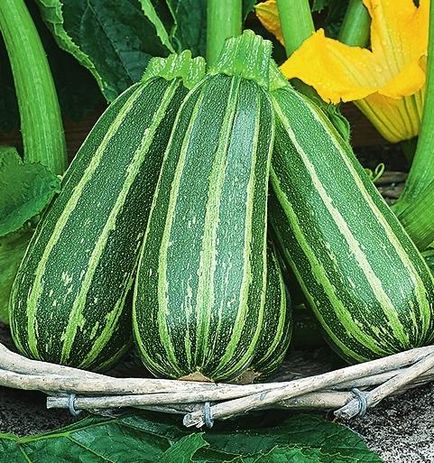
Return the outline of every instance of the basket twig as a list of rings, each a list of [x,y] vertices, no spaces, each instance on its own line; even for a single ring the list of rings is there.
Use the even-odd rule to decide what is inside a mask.
[[[167,413],[173,413],[174,408],[180,413],[184,414],[202,410],[204,400],[198,401],[198,398],[191,398],[192,402],[170,403],[164,406],[164,401],[157,406],[149,395],[130,395],[126,396],[76,397],[73,406],[78,410],[97,410],[114,409],[126,407],[133,407],[161,411]],[[324,392],[311,393],[274,404],[272,408],[305,409],[333,409],[341,407],[353,398],[352,393],[339,391],[328,391]],[[56,408],[67,409],[69,406],[69,396],[51,396],[47,397],[47,408],[51,409]]]
[[[104,379],[105,375],[100,374],[66,366],[29,359],[11,351],[2,344],[0,342],[0,369],[18,373],[21,373],[31,375],[44,375],[51,374],[71,377]]]
[[[289,381],[244,385],[147,378],[119,378],[58,365],[27,359],[10,351],[0,343],[0,385],[20,389],[41,391],[48,394],[47,408],[71,408],[71,402],[75,410],[117,410],[127,406],[174,414],[184,414],[184,425],[201,427],[211,419],[224,419],[256,409],[277,408],[304,409],[334,409],[339,417],[351,417],[359,412],[360,402],[354,399],[353,388],[366,388],[377,386],[370,392],[364,392],[362,397],[365,406],[373,406],[385,397],[434,378],[434,346],[422,347],[376,360],[317,375]],[[204,403],[207,403],[207,420],[204,415]]]
[[[372,407],[379,403],[383,399],[399,390],[430,369],[434,367],[434,353],[422,359],[404,371],[398,373],[393,377],[376,388],[365,394],[366,403],[367,407]],[[334,412],[335,417],[349,419],[355,416],[359,413],[359,400],[356,398],[347,403],[347,404]]]
[[[337,384],[354,380],[364,376],[373,375],[387,371],[394,370],[410,365],[416,362],[430,354],[434,353],[434,346],[415,349],[392,355],[391,356],[356,365],[351,366],[338,370],[311,377],[303,378],[287,383],[282,383],[280,388],[267,391],[213,405],[211,408],[211,413],[214,419],[226,419],[236,415],[242,414],[257,408],[261,408],[308,393],[325,389]],[[200,427],[205,426],[204,417],[201,411],[186,414],[183,421],[185,426],[189,427],[193,426]]]

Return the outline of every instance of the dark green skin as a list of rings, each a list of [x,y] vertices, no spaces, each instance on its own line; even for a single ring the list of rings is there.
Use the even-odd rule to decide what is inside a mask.
[[[133,317],[134,332],[145,366],[155,374],[177,378],[194,374],[214,380],[230,380],[235,378],[252,362],[258,337],[258,326],[263,308],[262,296],[265,285],[265,239],[268,168],[274,130],[272,109],[266,92],[253,81],[221,75],[210,76],[187,97],[179,113],[166,156],[155,198],[155,206],[150,218],[138,271]],[[201,248],[215,255],[214,265],[201,266]],[[207,225],[206,215],[215,200],[218,219]],[[249,216],[246,197],[249,189],[254,192],[247,202],[252,202],[253,214]],[[212,243],[210,228],[217,222],[216,244]],[[237,315],[248,306],[248,314],[242,322],[237,322]],[[231,355],[227,355],[228,347],[237,336],[236,347]],[[250,266],[251,282],[243,281],[243,273]],[[213,299],[197,297],[208,290],[213,291]],[[217,181],[211,181],[212,172],[219,172],[223,176]],[[179,189],[175,190],[175,175],[179,175]],[[246,229],[251,230],[251,236],[245,238]],[[202,284],[197,275],[204,275]],[[252,154],[256,148],[256,162]],[[164,236],[165,226],[170,231]],[[187,148],[182,155],[183,143]],[[222,189],[216,189],[219,181]]]
[[[129,304],[121,305],[108,333],[101,338],[104,346],[95,359],[90,356],[96,339],[102,335],[107,314],[112,312],[120,300],[124,300],[131,287],[133,274],[164,152],[177,111],[187,92],[180,79],[171,82],[162,78],[153,78],[145,84],[137,84],[120,96],[107,110],[99,120],[78,152],[63,181],[62,190],[37,228],[21,266],[14,286],[11,310],[11,330],[18,347],[25,355],[42,360],[96,370],[108,369],[115,364],[131,343],[131,313]],[[91,253],[121,191],[134,153],[142,141],[145,129],[153,123],[154,116],[162,104],[165,93],[172,84],[176,89],[165,115],[158,128],[123,204],[116,217],[93,276],[82,313],[85,325],[77,328],[69,355],[65,359],[61,356],[66,328],[74,310],[74,303],[81,286],[77,280],[69,294],[65,294],[62,278],[62,271],[76,278],[91,265]],[[27,329],[28,320],[27,296],[33,287],[38,264],[51,237],[58,226],[57,222],[71,197],[78,193],[78,201],[49,256],[43,277],[44,287],[36,306],[37,337],[34,344],[30,347]],[[96,151],[120,110],[138,89],[142,89],[139,97],[106,148],[100,162],[91,179],[79,193],[74,190],[94,157]],[[52,308],[53,298],[61,299],[62,303]],[[66,337],[73,336],[72,331]]]
[[[267,283],[265,304],[264,319],[261,332],[261,337],[257,347],[257,353],[253,361],[251,369],[259,376],[258,379],[263,380],[277,371],[284,359],[290,344],[293,332],[293,323],[291,298],[289,293],[283,283],[283,276],[280,267],[276,251],[273,245],[270,243],[267,255]],[[279,321],[283,317],[285,317],[284,325],[279,327]]]
[[[311,307],[335,349],[350,362],[364,361],[384,356],[429,343],[433,338],[434,315],[432,311],[434,289],[432,277],[420,254],[393,213],[381,197],[351,151],[351,147],[340,136],[324,115],[305,98],[288,87],[273,92],[273,100],[276,113],[276,134],[270,178],[273,192],[270,196],[270,220],[283,257],[296,276]]]

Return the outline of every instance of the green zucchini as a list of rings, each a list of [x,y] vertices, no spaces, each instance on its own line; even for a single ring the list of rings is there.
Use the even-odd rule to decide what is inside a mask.
[[[256,353],[249,369],[244,372],[237,382],[242,383],[249,383],[267,378],[277,371],[284,359],[291,340],[292,328],[291,300],[287,292],[276,252],[273,245],[269,243],[269,249],[267,253],[267,282],[265,299],[264,316],[259,340],[256,349]]]
[[[274,130],[274,118],[271,102],[267,91],[269,58],[272,45],[249,31],[239,38],[229,40],[220,60],[204,81],[191,91],[179,111],[165,157],[146,232],[136,279],[133,309],[133,332],[143,364],[154,374],[174,378],[212,380],[232,380],[241,374],[252,362],[263,324],[266,278],[266,249],[267,189]]]
[[[131,344],[131,314],[125,302],[133,281],[133,275],[164,153],[177,111],[188,91],[186,85],[190,86],[204,74],[204,61],[200,59],[193,60],[188,52],[179,56],[173,55],[166,60],[158,59],[151,61],[143,79],[119,96],[100,118],[79,150],[63,180],[61,191],[38,226],[20,267],[12,289],[10,317],[12,335],[18,349],[27,356],[37,359],[89,369],[104,370],[114,364]]]
[[[381,197],[356,159],[349,144],[343,140],[324,114],[315,104],[279,79],[271,94],[276,116],[276,138],[270,175],[273,194],[270,200],[270,220],[284,258],[295,274],[308,301],[332,345],[347,360],[355,362],[381,357],[428,343],[433,339],[433,308],[434,296],[433,280],[425,262],[395,216]]]

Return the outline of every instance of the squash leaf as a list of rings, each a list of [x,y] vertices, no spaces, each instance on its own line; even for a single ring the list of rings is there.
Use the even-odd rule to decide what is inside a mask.
[[[14,148],[6,147],[1,147],[0,152],[0,237],[19,230],[31,219],[42,211],[60,187],[60,179],[49,171],[47,168],[37,163],[24,163]]]
[[[139,80],[150,58],[154,56],[164,57],[172,52],[190,49],[194,56],[205,55],[206,37],[206,0],[36,0],[41,12],[42,17],[52,33],[59,47],[70,53],[85,67],[92,73],[107,100],[111,101],[130,85]],[[244,18],[253,8],[256,0],[243,0]]]
[[[44,20],[50,29],[60,47],[70,53],[92,73],[107,100],[111,101],[120,93],[133,83],[139,80],[150,58],[154,56],[166,56],[173,50],[163,23],[150,0],[37,0]]]
[[[349,4],[349,0],[314,0],[311,9],[313,13],[320,13],[320,18],[316,18],[316,24],[317,28],[321,27],[324,28],[328,37],[336,38],[339,32],[344,16]]]
[[[167,0],[167,4],[174,19],[174,26],[172,32],[172,39],[178,52],[185,49],[190,49],[193,56],[205,56],[206,46],[206,0]]]
[[[31,220],[40,214],[60,188],[60,179],[44,166],[36,163],[24,163],[14,147],[0,147],[0,280],[0,321],[9,324],[8,307],[10,292],[18,267],[33,233]]]
[[[0,323],[9,324],[9,314],[8,310],[10,291],[19,265],[29,242],[33,234],[33,230],[31,227],[22,229],[18,232],[10,234],[6,236],[0,237]]]
[[[209,463],[216,462],[259,463],[285,463],[290,461],[304,463],[381,463],[381,459],[367,448],[359,436],[343,426],[329,422],[315,415],[294,415],[278,426],[258,429],[245,428],[237,422],[217,423],[215,429],[205,432],[192,432],[184,428],[173,419],[151,414],[125,415],[115,419],[101,418],[87,418],[63,429],[37,436],[19,437],[8,434],[0,435],[0,450],[8,457],[8,461],[32,463],[116,462],[125,461],[132,463],[160,462],[165,463],[173,462],[182,463],[192,462]]]

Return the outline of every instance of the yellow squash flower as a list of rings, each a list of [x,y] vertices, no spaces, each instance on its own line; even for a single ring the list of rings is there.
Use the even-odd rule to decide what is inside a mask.
[[[336,40],[325,37],[324,31],[320,29],[304,42],[282,66],[281,70],[288,79],[297,78],[314,87],[323,100],[328,102],[353,101],[384,137],[391,142],[396,142],[414,137],[418,134],[422,115],[424,95],[425,73],[428,39],[428,26],[429,0],[420,0],[419,8],[415,6],[413,0],[362,0],[371,17],[371,40],[370,49],[348,46]],[[269,30],[282,42],[277,9],[275,0],[269,0],[257,6],[256,13],[263,24]]]

